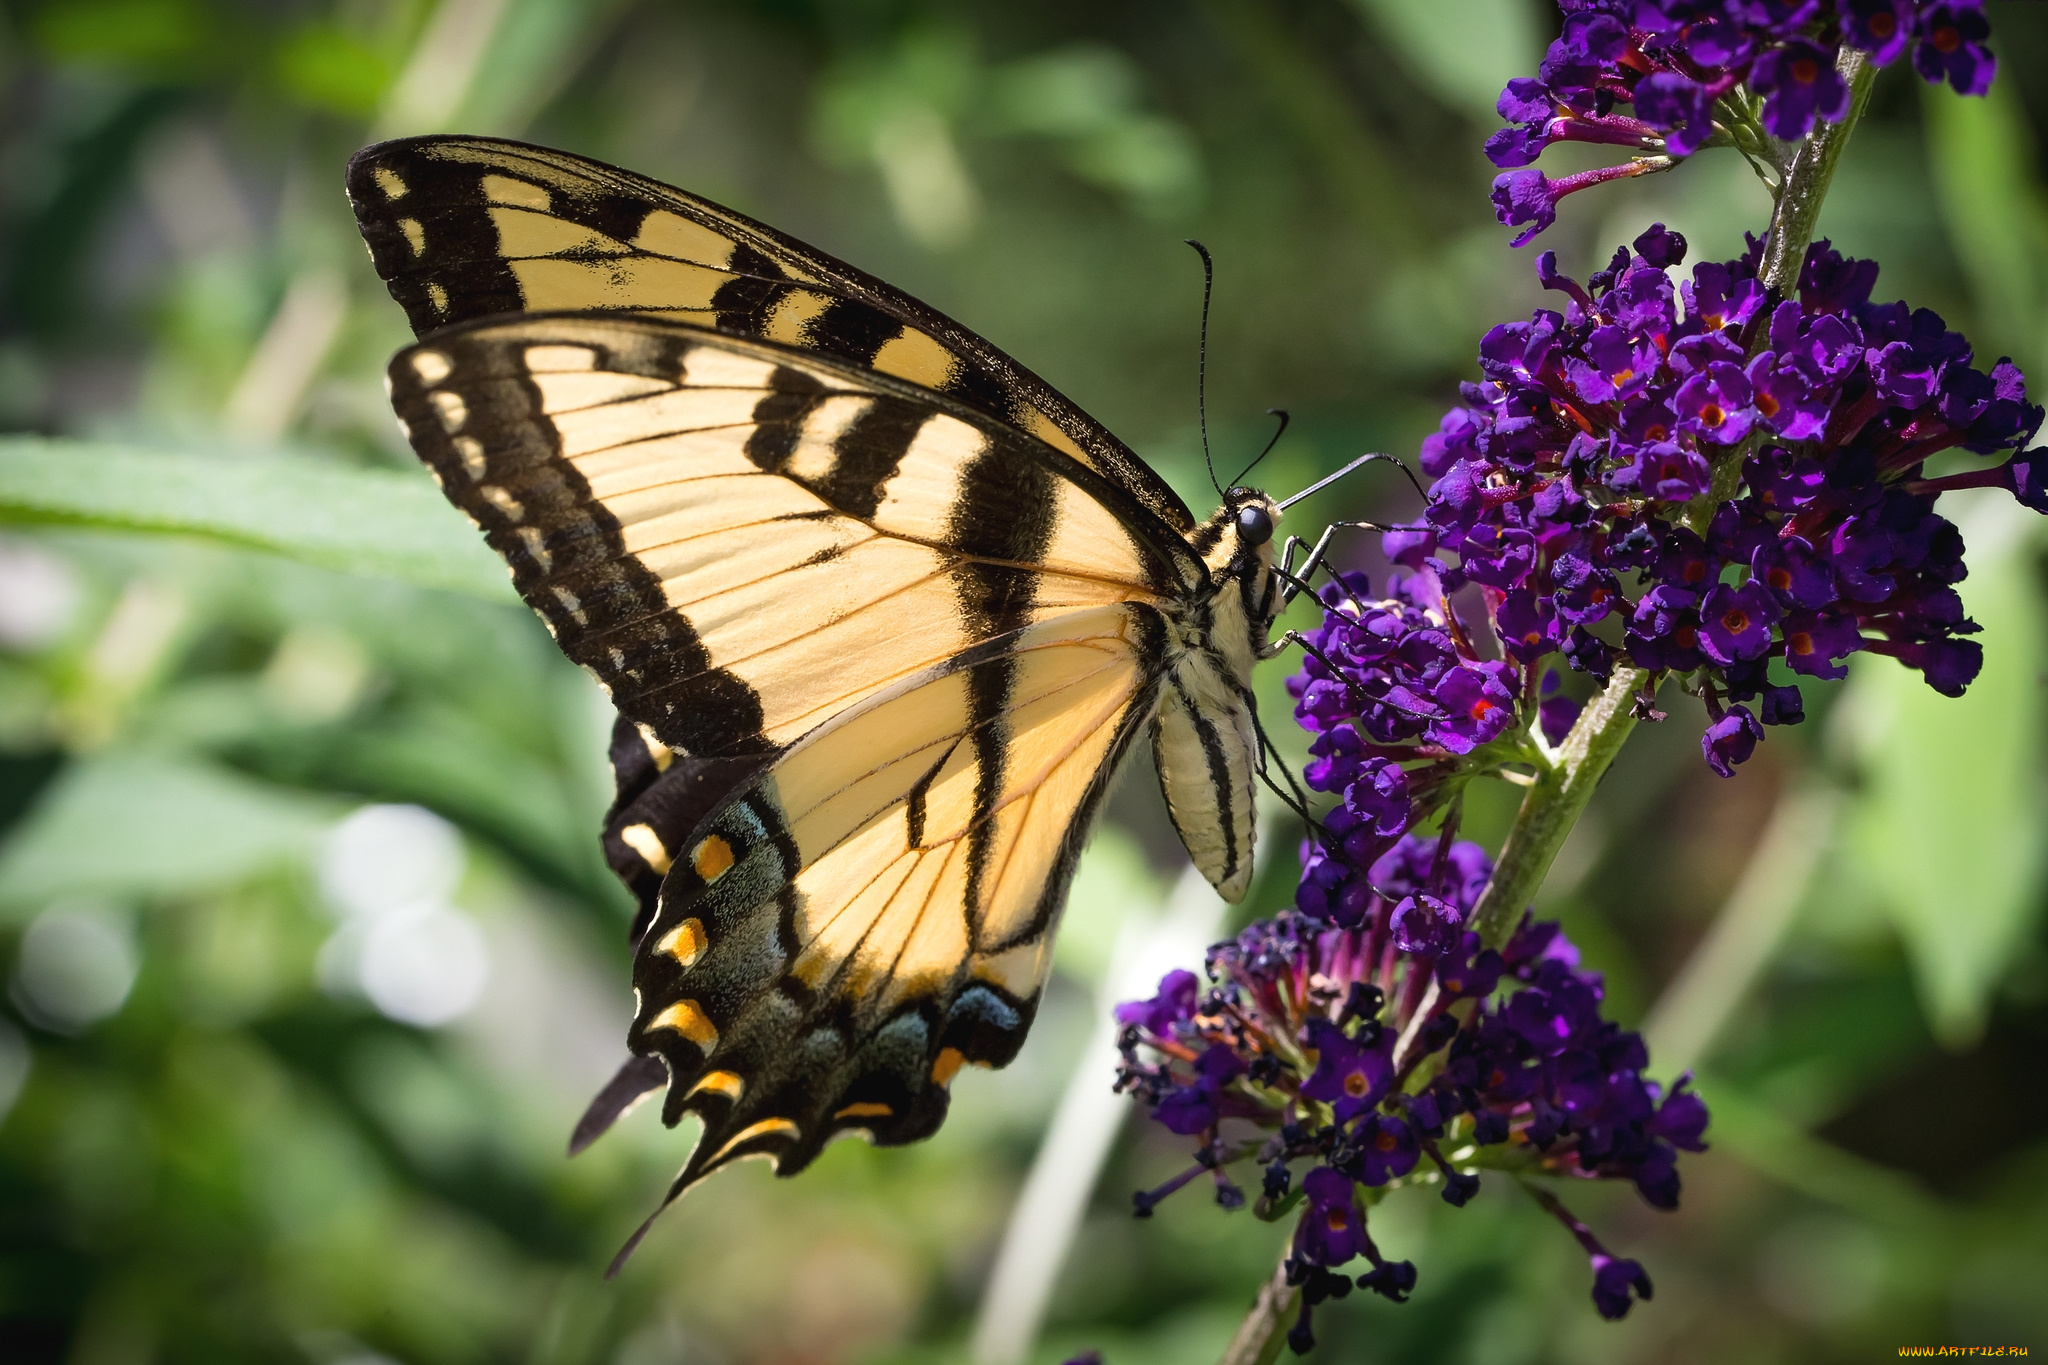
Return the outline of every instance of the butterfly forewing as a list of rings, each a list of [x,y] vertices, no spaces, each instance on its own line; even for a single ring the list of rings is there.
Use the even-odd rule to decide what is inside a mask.
[[[1118,483],[1176,532],[1194,525],[1186,506],[1129,448],[1050,386],[983,338],[879,280],[746,217],[658,182],[569,154],[503,140],[429,136],[377,144],[353,157],[347,181],[359,224],[379,270],[420,336],[447,325],[496,314],[566,310],[634,311],[669,317],[741,336],[804,347],[941,392],[1061,450]]]
[[[567,653],[603,680],[621,711],[669,749],[702,758],[769,754],[863,697],[997,634],[1075,610],[1176,594],[1199,569],[1175,536],[1147,536],[1141,508],[1083,466],[969,409],[817,356],[638,318],[557,315],[453,328],[402,354],[391,366],[394,406],[448,495],[481,525]]]

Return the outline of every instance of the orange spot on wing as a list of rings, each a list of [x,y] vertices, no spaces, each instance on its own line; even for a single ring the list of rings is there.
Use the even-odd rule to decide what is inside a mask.
[[[893,1114],[892,1106],[877,1102],[857,1102],[843,1107],[834,1113],[834,1119],[874,1117],[887,1117]]]
[[[730,845],[720,836],[714,834],[707,837],[698,844],[691,854],[692,866],[700,878],[707,884],[712,883],[733,866],[734,856]]]

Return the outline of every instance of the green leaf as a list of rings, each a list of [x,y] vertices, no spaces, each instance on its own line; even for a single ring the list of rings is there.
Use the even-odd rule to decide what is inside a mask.
[[[0,919],[14,918],[65,895],[155,898],[217,889],[300,855],[340,811],[338,807],[186,758],[122,751],[79,760],[50,787],[32,813],[0,848]]]
[[[2033,550],[2038,521],[2004,494],[1987,490],[1974,496],[1953,494],[1943,510],[1957,520],[1969,549],[1971,573],[1960,589],[1968,614],[1983,627],[1984,669],[1962,698],[1944,698],[1892,659],[1856,654],[1844,702],[1868,780],[1850,820],[1851,850],[1869,872],[1910,955],[1924,1005],[1937,1036],[1950,1048],[1965,1046],[1981,1033],[1991,995],[2027,936],[2040,904],[2044,821],[2042,675],[2048,667],[2048,636]]]
[[[427,477],[286,458],[226,459],[99,443],[0,437],[0,522],[60,524],[130,532],[188,535],[275,553],[344,572],[381,576],[503,601],[512,597],[505,569],[459,512],[444,501]]]

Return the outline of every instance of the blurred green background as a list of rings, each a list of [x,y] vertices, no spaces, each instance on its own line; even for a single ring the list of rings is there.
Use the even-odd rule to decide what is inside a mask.
[[[598,857],[606,704],[511,597],[496,563],[415,466],[384,404],[381,367],[408,335],[356,239],[340,183],[346,155],[373,138],[446,129],[516,136],[612,161],[734,205],[887,278],[980,330],[1104,419],[1206,510],[1193,396],[1200,236],[1218,258],[1209,401],[1219,466],[1242,465],[1285,406],[1296,423],[1259,478],[1284,493],[1366,447],[1410,453],[1467,377],[1483,329],[1538,305],[1530,261],[1490,219],[1480,144],[1501,82],[1532,68],[1558,17],[1538,0],[1242,0],[981,6],[945,0],[271,0],[13,0],[0,6],[0,1145],[0,1357],[11,1362],[798,1363],[963,1362],[1010,1207],[1096,1021],[1121,926],[1156,914],[1183,863],[1145,771],[1128,781],[1087,859],[1038,1028],[1012,1069],[962,1076],[946,1129],[910,1150],[839,1144],[798,1182],[745,1164],[673,1210],[615,1284],[599,1272],[678,1167],[689,1141],[644,1109],[574,1162],[562,1150],[575,1115],[623,1054],[627,902]],[[2048,1345],[2048,966],[2042,911],[2044,584],[2037,524],[1994,499],[1956,501],[1991,663],[1965,700],[1941,700],[1883,660],[1809,696],[1809,719],[1725,783],[1700,764],[1694,704],[1637,732],[1544,893],[1606,976],[1617,1016],[1649,1027],[1658,1075],[1693,1064],[1717,1118],[1675,1216],[1612,1189],[1578,1192],[1580,1210],[1653,1271],[1658,1295],[1618,1326],[1594,1316],[1578,1250],[1505,1188],[1459,1213],[1411,1190],[1374,1214],[1381,1245],[1421,1267],[1413,1303],[1345,1302],[1321,1314],[1322,1360],[1394,1362],[1856,1361],[1920,1343]],[[2048,12],[1992,2],[1999,87],[1971,103],[1886,71],[1821,222],[1841,247],[1883,261],[1879,294],[1935,308],[1979,345],[2048,376]],[[1125,1124],[1104,1168],[1050,1166],[1087,1210],[1076,1235],[1034,1249],[1057,1272],[1040,1343],[1000,1342],[978,1358],[1052,1360],[1087,1344],[1121,1365],[1213,1359],[1276,1253],[1280,1232],[1187,1190],[1148,1223],[1128,1218],[1128,1192],[1178,1168],[1177,1144]],[[1698,259],[1733,255],[1768,203],[1738,158],[1706,155],[1675,173],[1571,199],[1545,241],[1580,275],[1657,217],[1684,230]],[[1298,519],[1413,511],[1413,495],[1381,466],[1305,506]],[[1284,828],[1248,915],[1288,900],[1294,836]],[[1515,799],[1475,792],[1470,823],[1497,838]]]

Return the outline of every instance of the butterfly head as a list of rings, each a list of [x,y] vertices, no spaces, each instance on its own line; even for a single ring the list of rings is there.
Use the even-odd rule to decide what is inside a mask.
[[[1219,634],[1246,634],[1254,657],[1262,646],[1277,598],[1274,537],[1283,513],[1275,501],[1260,490],[1235,485],[1225,493],[1223,506],[1206,522],[1190,534],[1190,542],[1209,570]],[[1225,618],[1239,618],[1237,631],[1221,625]]]
[[[1207,526],[1196,531],[1197,544],[1214,579],[1260,577],[1272,566],[1274,534],[1283,514],[1278,504],[1261,490],[1233,485],[1224,496],[1224,503]]]

